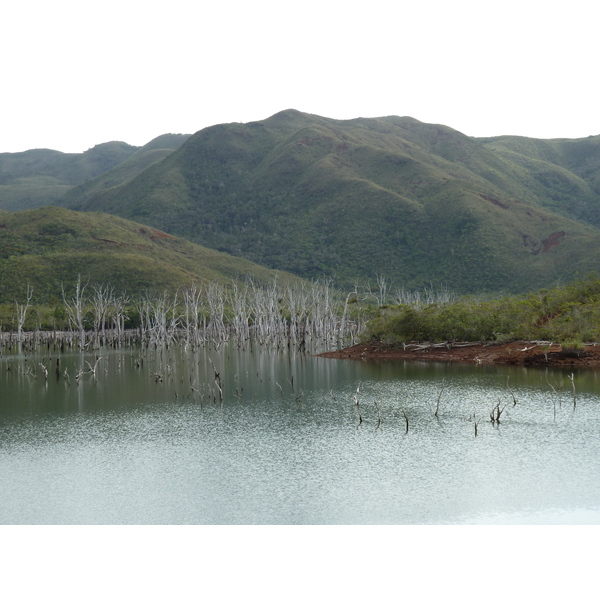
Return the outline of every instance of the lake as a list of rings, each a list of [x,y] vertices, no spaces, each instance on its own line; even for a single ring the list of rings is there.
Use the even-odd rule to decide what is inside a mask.
[[[600,451],[600,373],[589,371],[571,372],[469,365],[408,362],[354,362],[265,350],[237,350],[231,346],[193,351],[181,347],[115,350],[57,355],[4,353],[0,367],[0,524],[579,524],[600,523],[600,484],[597,462]],[[499,423],[489,417],[501,410]]]

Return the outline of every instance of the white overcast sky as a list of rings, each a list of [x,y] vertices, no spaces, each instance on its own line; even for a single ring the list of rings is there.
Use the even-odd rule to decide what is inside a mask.
[[[79,0],[5,0],[0,9],[0,152],[16,152],[32,148],[49,148],[78,153],[104,141],[119,140],[141,146],[162,133],[192,133],[215,123],[258,121],[288,107],[336,119],[393,115],[411,116],[425,122],[445,124],[473,137],[512,134],[543,138],[564,137],[575,138],[599,134],[597,16],[594,1],[482,0],[341,1],[193,0],[106,0],[102,3]]]

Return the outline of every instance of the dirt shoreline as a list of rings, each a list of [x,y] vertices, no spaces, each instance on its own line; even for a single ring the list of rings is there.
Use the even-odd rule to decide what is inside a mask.
[[[502,344],[410,344],[403,347],[391,347],[378,343],[360,344],[340,350],[319,354],[320,357],[356,360],[401,360],[443,362],[469,362],[477,364],[517,365],[528,366],[545,366],[571,368],[600,368],[600,345],[588,344],[579,349],[565,348],[560,344],[534,341],[530,342],[520,341]]]

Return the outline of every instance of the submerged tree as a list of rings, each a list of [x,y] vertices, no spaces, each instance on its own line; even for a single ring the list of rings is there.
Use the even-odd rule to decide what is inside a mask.
[[[202,285],[193,284],[175,292],[165,290],[160,292],[148,291],[136,297],[117,292],[111,284],[90,284],[83,282],[80,273],[71,293],[62,285],[62,302],[59,306],[67,320],[68,327],[81,348],[86,347],[86,328],[92,330],[90,337],[93,344],[121,343],[126,333],[125,329],[127,316],[133,312],[134,330],[127,334],[147,343],[170,343],[175,340],[183,341],[193,347],[208,343],[219,345],[231,339],[241,349],[253,343],[278,347],[288,347],[306,351],[317,342],[330,348],[354,340],[362,325],[364,307],[359,307],[358,295],[354,292],[346,296],[334,288],[332,281],[287,283],[275,279],[265,285],[252,279],[231,281],[228,286],[212,282]],[[17,318],[16,328],[21,334],[33,292],[29,287],[26,304],[15,303]]]
[[[79,273],[74,293],[69,300],[65,293],[64,286],[61,286],[62,290],[63,299],[70,326],[76,329],[79,334],[80,348],[83,349],[85,345],[85,319],[86,309],[88,302],[85,292],[88,283],[82,285],[81,280],[81,276]]]
[[[33,293],[33,289],[28,281],[27,285],[26,298],[25,304],[19,304],[15,299],[15,309],[17,317],[17,336],[18,342],[22,342],[22,334],[23,326],[25,322],[28,310],[30,306]]]

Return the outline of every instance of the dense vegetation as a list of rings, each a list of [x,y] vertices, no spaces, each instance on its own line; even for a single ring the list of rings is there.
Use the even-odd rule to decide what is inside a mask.
[[[391,346],[412,342],[438,342],[453,341],[506,342],[514,340],[546,340],[571,346],[600,341],[600,278],[593,276],[561,287],[541,290],[518,296],[508,296],[490,302],[468,298],[442,303],[438,302],[425,304],[413,302],[394,306],[381,306],[377,317],[369,322],[362,337],[363,341],[378,341]]]
[[[600,162],[600,136],[578,140],[532,140],[511,137],[476,140],[442,125],[428,125],[404,116],[340,121],[288,110],[260,122],[212,126],[195,134],[181,148],[126,182],[102,188],[74,188],[67,196],[70,208],[114,213],[225,252],[311,279],[332,277],[343,287],[382,274],[415,289],[429,283],[449,285],[462,294],[501,290],[517,293],[568,281],[600,269],[597,247],[600,240],[600,181],[597,167]]]

